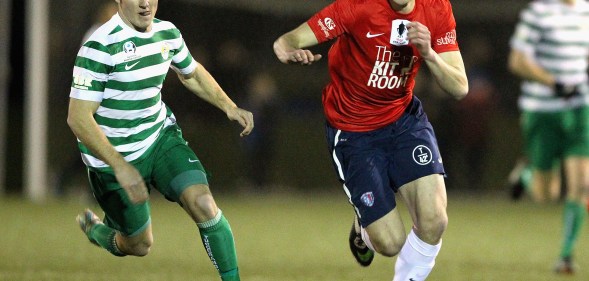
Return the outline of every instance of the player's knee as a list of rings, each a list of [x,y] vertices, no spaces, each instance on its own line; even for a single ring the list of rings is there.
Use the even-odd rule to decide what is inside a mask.
[[[153,238],[149,235],[140,240],[130,239],[123,240],[119,248],[123,252],[128,255],[136,256],[140,257],[145,256],[150,252],[151,247],[153,243]]]
[[[202,195],[197,197],[192,200],[190,204],[193,205],[190,207],[193,212],[198,213],[204,216],[209,219],[214,218],[217,211],[217,208],[213,198],[211,194],[204,194]]]
[[[217,213],[218,209],[213,197],[208,188],[194,188],[184,194],[183,195],[183,203],[184,207],[189,213],[193,219],[197,222],[203,222],[214,218]]]
[[[447,213],[443,212],[429,217],[422,220],[418,226],[418,231],[420,239],[429,244],[435,245],[439,242],[442,237],[442,235],[446,229],[448,224],[448,220]]]
[[[406,236],[402,235],[401,236],[387,235],[381,235],[379,236],[375,236],[374,239],[371,236],[370,238],[372,245],[375,251],[383,256],[392,257],[398,254],[403,246]]]
[[[377,253],[387,257],[393,257],[397,255],[400,251],[402,247],[402,244],[401,246],[398,244],[388,244],[386,245],[381,246],[383,247],[378,247],[378,249],[375,249]]]
[[[147,239],[131,245],[126,249],[131,253],[127,253],[134,256],[136,256],[140,257],[148,255],[149,253],[153,242],[151,239]]]

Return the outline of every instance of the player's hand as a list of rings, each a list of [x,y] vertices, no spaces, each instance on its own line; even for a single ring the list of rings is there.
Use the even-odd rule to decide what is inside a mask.
[[[558,82],[557,82],[554,87],[555,93],[557,97],[570,98],[575,96],[580,95],[579,86],[577,85],[566,85],[562,83]]]
[[[312,63],[321,59],[322,55],[318,54],[314,54],[309,50],[298,49],[293,51],[283,53],[283,54],[277,57],[283,63],[288,64],[297,63],[303,65],[311,65]]]
[[[427,60],[432,58],[434,55],[434,51],[431,46],[431,35],[429,29],[424,25],[418,22],[414,21],[408,24],[408,38],[409,42],[415,46],[418,50],[423,59]]]
[[[246,110],[242,109],[238,107],[233,107],[235,108],[228,109],[226,114],[229,119],[233,121],[237,121],[244,129],[240,134],[241,137],[246,136],[250,134],[254,127],[254,122],[252,113]]]
[[[147,188],[143,179],[141,175],[137,169],[129,163],[125,163],[125,164],[117,166],[116,168],[113,167],[115,174],[117,180],[121,186],[126,192],[131,202],[135,204],[143,203],[147,200],[149,196]]]

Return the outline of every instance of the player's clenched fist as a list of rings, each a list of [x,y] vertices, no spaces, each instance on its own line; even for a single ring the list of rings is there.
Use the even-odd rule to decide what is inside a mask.
[[[421,56],[426,60],[433,56],[433,50],[431,47],[431,35],[429,29],[424,25],[419,22],[414,21],[408,24],[408,39],[410,43],[416,46]]]

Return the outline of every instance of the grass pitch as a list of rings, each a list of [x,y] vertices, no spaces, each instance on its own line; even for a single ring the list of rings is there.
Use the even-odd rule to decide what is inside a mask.
[[[17,198],[0,198],[0,220],[3,226],[0,235],[0,280],[219,280],[200,242],[196,227],[178,206],[155,196],[152,203],[152,218],[155,242],[150,255],[142,258],[131,257],[117,258],[90,244],[78,228],[74,217],[87,206],[73,201],[53,201],[42,204],[33,204]],[[248,281],[328,281],[392,280],[395,259],[377,256],[369,268],[360,268],[348,251],[347,238],[352,219],[352,209],[347,205],[344,193],[328,194],[305,194],[241,195],[217,194],[216,199],[232,226],[236,242],[242,279]],[[558,204],[539,206],[525,200],[515,203],[508,200],[507,196],[495,197],[479,195],[472,197],[450,193],[448,210],[450,222],[436,266],[428,280],[448,281],[495,280],[551,280],[589,280],[589,230],[586,226],[578,243],[576,260],[581,269],[574,277],[561,277],[553,274],[551,270],[560,249],[562,205]],[[411,225],[405,215],[406,227]]]

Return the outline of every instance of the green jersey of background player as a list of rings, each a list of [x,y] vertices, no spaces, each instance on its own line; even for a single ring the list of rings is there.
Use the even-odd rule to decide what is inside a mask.
[[[118,13],[96,31],[81,47],[75,62],[68,117],[68,123],[77,138],[83,160],[88,167],[90,184],[95,198],[105,213],[104,222],[88,209],[78,216],[78,222],[90,241],[117,256],[131,255],[144,256],[148,253],[153,242],[147,186],[153,186],[170,200],[179,203],[197,224],[203,244],[211,260],[221,275],[222,280],[240,280],[233,236],[230,226],[215,202],[209,189],[205,170],[182,136],[173,114],[161,99],[161,88],[169,68],[174,70],[185,87],[198,96],[226,113],[227,117],[243,126],[242,136],[248,135],[253,128],[253,118],[251,113],[236,106],[207,71],[193,59],[179,31],[172,23],[155,19],[159,0],[115,0],[118,4]]]

